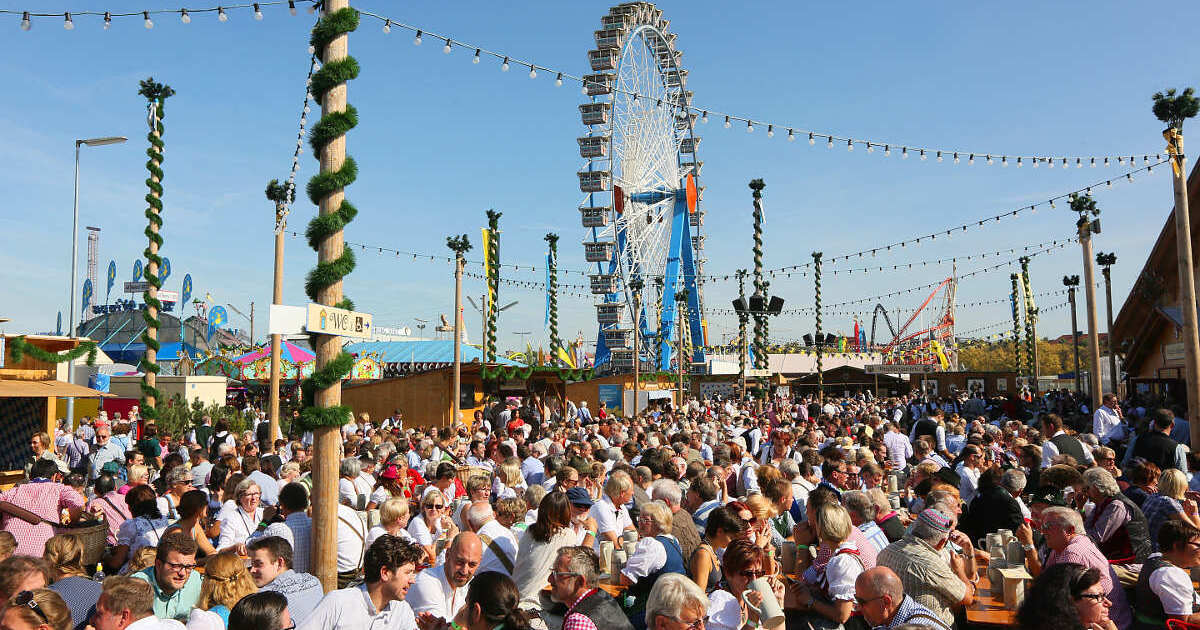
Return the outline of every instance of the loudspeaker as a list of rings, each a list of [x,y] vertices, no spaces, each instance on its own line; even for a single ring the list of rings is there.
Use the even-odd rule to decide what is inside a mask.
[[[744,298],[733,299],[732,303],[734,310],[740,314],[746,312],[749,308],[748,304]]]
[[[767,311],[773,315],[779,315],[783,309],[784,299],[777,296],[771,296]]]
[[[749,299],[750,310],[755,313],[762,313],[765,309],[765,297],[754,293]]]
[[[813,338],[811,334],[804,334],[802,338],[805,346],[810,347],[813,345]]]

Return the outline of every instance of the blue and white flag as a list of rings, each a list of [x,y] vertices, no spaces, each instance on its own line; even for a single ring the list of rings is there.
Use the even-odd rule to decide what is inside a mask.
[[[110,260],[107,271],[107,280],[106,303],[108,303],[111,292],[116,280],[117,270],[115,261]]]

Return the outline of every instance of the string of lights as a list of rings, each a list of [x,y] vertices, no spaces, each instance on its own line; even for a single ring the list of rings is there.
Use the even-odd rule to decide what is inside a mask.
[[[940,148],[929,143],[907,143],[859,137],[763,119],[691,104],[682,107],[706,125],[711,117],[722,119],[724,128],[732,128],[735,123],[752,134],[756,126],[766,127],[766,138],[786,132],[787,141],[795,141],[797,137],[806,138],[811,147],[822,141],[830,150],[840,145],[853,152],[856,147],[865,148],[865,154],[879,153],[887,158],[897,151],[903,160],[913,155],[924,161],[932,156],[939,164],[950,158],[954,164],[974,165],[978,159],[988,166],[998,163],[1002,168],[1012,164],[1019,168],[1027,164],[1034,168],[1044,165],[1051,169],[1058,165],[1065,170],[1071,167],[1121,165],[1128,159],[1131,166],[1136,160],[1136,154],[1079,155],[1055,154],[1013,154],[997,151]],[[63,18],[65,30],[75,29],[74,18],[85,16],[102,16],[104,29],[110,28],[114,19],[142,17],[146,29],[154,28],[153,15],[178,14],[182,23],[191,23],[192,15],[215,13],[219,22],[227,22],[231,10],[252,9],[254,20],[263,21],[262,8],[286,5],[293,16],[297,14],[296,3],[307,4],[309,12],[314,12],[320,4],[319,0],[269,0],[265,1],[197,8],[153,9],[138,11],[71,11],[55,12],[3,9],[0,14],[21,15],[20,26],[25,31],[31,30],[34,18]],[[500,70],[507,73],[513,65],[527,69],[530,79],[536,79],[540,72],[553,76],[558,87],[568,80],[579,85],[584,94],[588,93],[589,79],[585,76],[539,64],[369,11],[359,9],[359,14],[382,22],[382,32],[389,35],[394,27],[414,33],[413,43],[418,46],[427,38],[442,43],[443,52],[450,55],[456,48],[473,51],[472,62],[478,64],[484,56],[500,61]],[[1143,164],[1163,161],[1160,153],[1142,153]],[[642,95],[611,85],[610,91],[636,98]],[[675,108],[679,105],[659,99],[657,106]]]
[[[1010,318],[962,331],[955,331],[956,337],[967,337],[981,332],[999,327],[1012,327],[1012,319]],[[1046,307],[1041,307],[1037,309],[1039,315],[1048,312],[1066,308],[1070,303],[1069,301]],[[997,335],[991,335],[988,337],[999,337],[1012,334],[1011,330]],[[1048,294],[1058,294],[1065,293],[1065,291],[1060,291],[1056,292],[1048,292]],[[1008,301],[1007,298],[1002,301]]]

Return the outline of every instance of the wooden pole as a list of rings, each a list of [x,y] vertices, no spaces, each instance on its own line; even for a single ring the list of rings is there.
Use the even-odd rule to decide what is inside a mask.
[[[462,252],[456,252],[455,275],[455,296],[454,307],[455,311],[454,332],[454,347],[453,351],[454,361],[453,382],[454,396],[452,406],[452,414],[449,425],[453,428],[460,419],[461,381],[461,360],[462,304],[462,281],[465,261]]]
[[[1111,281],[1111,267],[1108,263],[1102,266],[1102,273],[1105,279],[1106,301],[1107,329],[1107,343],[1109,370],[1112,393],[1117,394],[1119,389],[1119,385],[1113,336],[1113,315]]]
[[[1197,325],[1197,307],[1189,208],[1186,187],[1186,161],[1183,149],[1184,141],[1182,131],[1169,127],[1163,134],[1168,141],[1168,152],[1172,161],[1177,253],[1177,261],[1179,273],[1179,299],[1183,320],[1182,342],[1185,350],[1185,367],[1187,414],[1191,426],[1190,431],[1191,446],[1193,450],[1200,448],[1200,337]]]
[[[150,239],[147,247],[148,254],[144,272],[145,276],[159,276],[159,267],[155,259],[159,251],[159,246],[155,239]],[[157,302],[158,288],[154,283],[148,283],[146,305],[146,315],[151,320],[157,321],[159,316],[158,309],[153,305]],[[157,366],[157,352],[152,344],[147,343],[144,355],[147,364]],[[144,369],[144,384],[152,390],[156,390],[156,372],[149,369]],[[150,393],[144,393],[143,397],[142,408],[157,409],[156,397]],[[158,335],[158,325],[145,326],[145,333],[149,339],[157,341]],[[155,138],[161,140],[157,116],[153,116],[150,133]],[[156,235],[160,232],[159,221],[150,221],[147,228]],[[155,183],[161,183],[161,179],[156,173],[161,171],[152,170],[149,177]],[[161,214],[157,206],[150,203],[147,210],[156,215]],[[151,161],[156,168],[161,169],[161,160],[152,155]],[[150,194],[161,200],[162,194],[156,190],[151,190]],[[161,101],[151,101],[151,108],[157,108]],[[77,333],[73,329],[70,334],[73,338]],[[151,151],[151,154],[160,154],[162,151]],[[74,375],[68,374],[69,381]],[[152,147],[159,146],[156,141]]]
[[[273,440],[280,436],[280,402],[281,334],[271,334],[271,356],[269,406],[269,423],[271,439]],[[274,268],[272,305],[282,305],[283,262],[284,256],[284,231],[286,227],[286,202],[276,202],[276,226],[274,244]]]
[[[1100,358],[1098,334],[1098,315],[1096,305],[1092,241],[1091,243],[1092,222],[1086,219],[1081,222],[1078,233],[1084,261],[1084,274],[1086,305],[1087,309],[1089,365],[1089,384],[1091,403],[1090,408],[1093,412],[1101,406],[1102,389],[1100,369]]]
[[[310,563],[311,573],[320,580],[326,592],[337,588],[337,518],[339,466],[342,453],[341,429],[335,426],[320,426],[314,429],[312,508],[312,549]],[[346,138],[342,133],[326,144],[319,153],[320,173],[332,173],[342,168],[346,155]],[[313,342],[316,358],[316,369],[320,370],[337,358],[342,350],[341,337],[327,335],[313,335]],[[320,242],[318,249],[318,260],[322,263],[332,263],[344,253],[344,232],[338,229]],[[325,94],[321,104],[323,114],[345,112],[347,103],[347,84],[340,81]],[[324,65],[348,57],[348,34],[342,33],[333,38],[320,54]],[[315,391],[314,404],[318,407],[333,407],[341,404],[341,380],[329,387]],[[336,305],[343,300],[343,283],[340,279],[318,292],[318,303]],[[344,190],[339,189],[323,197],[319,205],[319,213],[323,216],[337,212],[344,199]],[[350,0],[325,0],[322,10],[327,15],[348,7]]]

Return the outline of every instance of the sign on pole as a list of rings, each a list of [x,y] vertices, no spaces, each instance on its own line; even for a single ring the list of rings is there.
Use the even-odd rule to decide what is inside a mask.
[[[750,378],[757,377],[769,377],[771,374],[770,370],[765,368],[760,369],[748,368],[745,371],[746,377]]]
[[[310,303],[307,307],[307,323],[306,327],[308,332],[338,336],[360,338],[365,339],[371,337],[372,318],[370,314],[351,311],[320,304]]]
[[[893,365],[891,364],[866,364],[863,371],[868,374],[927,374],[937,372],[937,366],[930,364]]]
[[[150,286],[149,282],[124,282],[124,293],[142,293],[148,291]]]

